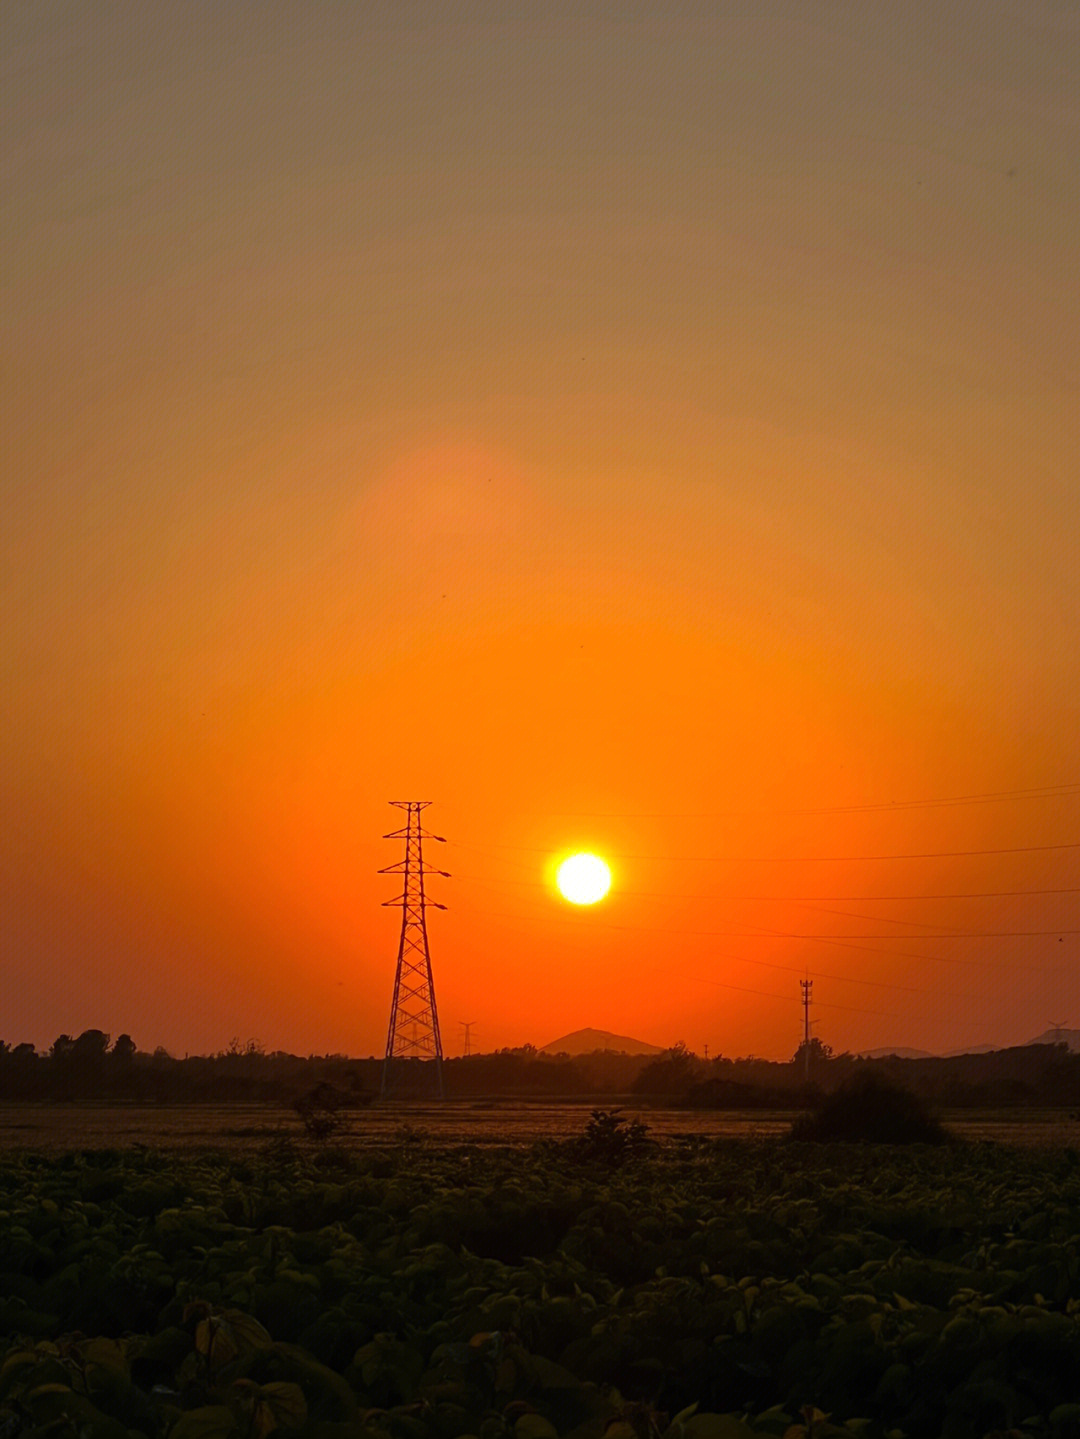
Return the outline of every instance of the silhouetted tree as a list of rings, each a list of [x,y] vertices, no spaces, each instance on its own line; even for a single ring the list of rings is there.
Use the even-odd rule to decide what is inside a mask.
[[[60,1035],[55,1039],[50,1047],[49,1056],[51,1060],[62,1062],[69,1057],[74,1045],[74,1041],[71,1036],[65,1033]]]
[[[125,1032],[119,1036],[113,1045],[111,1054],[117,1061],[126,1063],[132,1060],[136,1052],[136,1046],[130,1035]]]
[[[636,1093],[668,1096],[684,1094],[698,1078],[707,1072],[704,1064],[681,1039],[644,1067],[633,1084],[633,1089]]]
[[[99,1063],[107,1053],[111,1035],[98,1029],[89,1029],[84,1031],[73,1041],[71,1049],[71,1058],[78,1062],[85,1064]]]
[[[254,1038],[249,1038],[246,1042],[242,1042],[238,1036],[232,1036],[222,1056],[232,1059],[259,1057],[264,1054],[264,1047],[260,1041]]]
[[[823,1065],[833,1057],[833,1049],[815,1036],[799,1044],[792,1061],[799,1077],[809,1074],[820,1074]]]

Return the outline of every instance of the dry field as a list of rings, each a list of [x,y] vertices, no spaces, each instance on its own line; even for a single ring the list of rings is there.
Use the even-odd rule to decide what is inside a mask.
[[[193,1105],[173,1107],[0,1104],[0,1151],[23,1149],[53,1152],[81,1149],[145,1146],[158,1149],[253,1150],[279,1138],[305,1139],[303,1127],[292,1109],[258,1104]],[[594,1105],[495,1100],[442,1103],[392,1102],[344,1115],[332,1142],[348,1147],[367,1145],[383,1146],[427,1139],[437,1144],[526,1145],[543,1138],[567,1138],[581,1133]],[[956,1111],[944,1116],[949,1130],[966,1140],[989,1140],[1030,1147],[1080,1146],[1080,1123],[1065,1110],[1005,1111]],[[654,1138],[723,1137],[759,1138],[784,1134],[793,1115],[784,1111],[694,1112],[626,1106],[622,1113],[644,1120]]]

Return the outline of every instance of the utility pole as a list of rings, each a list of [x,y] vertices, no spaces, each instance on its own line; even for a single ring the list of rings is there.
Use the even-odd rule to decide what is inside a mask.
[[[402,922],[381,1088],[382,1097],[387,1097],[393,1089],[393,1061],[403,1059],[434,1059],[436,1097],[444,1099],[443,1055],[430,956],[426,920],[426,909],[447,907],[426,897],[425,880],[428,875],[450,876],[445,872],[424,867],[423,840],[445,842],[442,837],[425,831],[421,825],[421,812],[431,801],[391,801],[392,805],[407,812],[406,826],[383,837],[405,840],[405,852],[403,860],[378,872],[403,875],[403,892],[383,905],[402,908]]]
[[[459,1020],[459,1024],[464,1030],[464,1046],[463,1057],[470,1057],[471,1053],[470,1034],[471,1030],[475,1025],[476,1021],[465,1022]]]
[[[800,982],[804,1012],[804,1038],[803,1042],[804,1062],[804,1074],[805,1082],[809,1085],[810,1073],[810,1052],[811,1024],[809,1016],[813,981],[808,978]]]

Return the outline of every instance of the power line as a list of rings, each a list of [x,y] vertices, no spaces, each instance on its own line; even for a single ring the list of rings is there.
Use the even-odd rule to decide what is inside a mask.
[[[819,914],[831,914],[836,916],[863,919],[873,923],[887,923],[900,926],[927,928],[933,928],[932,922],[892,918],[888,916],[870,916],[849,911],[832,909],[812,901],[794,901],[803,907]],[[912,939],[922,937],[913,935]]]
[[[708,979],[698,976],[687,976],[694,982],[702,983],[710,986],[723,988],[785,1002],[802,1002],[791,995],[780,995],[730,983]],[[880,1017],[899,1018],[894,1012],[877,1011],[826,1001],[816,1001],[819,1007],[844,1010],[850,1012],[873,1015]]]
[[[1041,896],[1080,893],[1080,887],[1063,887],[1061,888],[1005,890],[995,891],[869,895],[825,895],[805,896],[801,895],[779,896],[746,895],[733,897],[740,901],[753,902],[856,901],[896,901]],[[692,898],[687,896],[672,896],[672,898]]]
[[[857,939],[871,939],[877,941],[922,939],[935,941],[944,940],[994,939],[1022,937],[1026,938],[1074,935],[1080,934],[1080,929],[1063,929],[1008,931],[960,931],[919,935],[862,934],[858,933],[842,937]],[[779,937],[807,940],[831,939],[832,936],[804,932],[782,931],[769,931]],[[753,938],[761,936],[741,931],[717,932],[718,937],[733,938]]]
[[[879,801],[837,806],[727,809],[709,812],[686,813],[666,812],[584,812],[558,811],[549,813],[558,818],[646,819],[714,819],[727,816],[767,815],[811,816],[815,815],[896,812],[915,809],[990,803],[1027,799],[1068,798],[1080,796],[1080,782],[1063,782],[1058,784],[919,800]]]
[[[901,958],[975,968],[1016,968],[1013,960],[985,960],[953,955],[943,956],[891,949],[887,951],[862,944],[851,943],[844,939],[835,937],[822,937],[813,942],[865,953],[877,954],[893,959]],[[756,938],[788,938],[783,931],[760,928]],[[1040,974],[1073,972],[1062,966],[1051,966],[1039,970]],[[897,936],[901,938],[914,938],[914,936]]]
[[[912,993],[925,992],[921,987],[858,977],[832,974],[821,971],[815,967],[812,972],[818,977],[830,979],[837,982],[857,984],[870,987],[894,989]],[[615,925],[602,921],[596,921],[604,929],[627,933],[675,934],[688,937],[725,937],[712,931],[680,930]],[[792,966],[748,956],[711,956],[717,962],[749,964],[788,973],[805,973],[807,965]],[[521,917],[497,911],[487,911],[493,917],[519,921]],[[753,938],[779,937],[778,932],[769,931]],[[566,922],[577,923],[571,917],[565,916]]]
[[[811,971],[814,977],[828,979],[837,982],[859,984],[872,987],[893,989],[911,993],[925,993],[922,987],[899,984],[892,982],[870,980],[859,977],[831,974],[812,967]],[[741,956],[720,956],[725,962],[738,963],[748,963],[789,973],[805,974],[807,970],[806,964],[795,966]]]
[[[801,940],[832,942],[838,937],[833,935],[754,926],[749,929],[711,930],[697,930],[677,929],[670,926],[640,926],[620,925],[598,919],[594,922],[603,928],[628,932],[679,934],[728,939],[760,938],[764,935]],[[1080,934],[1080,928],[1055,928],[1039,930],[977,931],[954,930],[942,933],[911,935],[853,933],[838,936],[842,939],[868,939],[877,941],[908,940],[913,938],[921,940],[993,939],[1023,937],[1062,937]],[[553,914],[546,921],[581,922],[573,915]],[[891,921],[886,919],[882,922],[909,923],[906,921]],[[473,883],[486,883],[473,879]]]
[[[691,895],[626,889],[620,886],[617,891],[618,895],[636,898],[653,898],[674,901],[690,901],[712,903],[742,903],[848,902],[909,901],[1046,896],[1080,893],[1080,886],[982,891],[905,893],[899,894],[870,894],[810,895],[759,894]],[[483,884],[514,885],[545,889],[550,888],[544,881],[535,878],[499,877],[480,877],[456,871],[459,877]]]
[[[660,934],[712,939],[737,937],[754,939],[787,938],[801,938],[807,941],[867,953],[879,954],[890,959],[906,958],[918,961],[983,969],[1015,967],[1013,961],[977,959],[954,955],[944,956],[892,949],[885,951],[863,944],[851,943],[845,938],[827,935],[813,936],[793,936],[790,932],[757,925],[752,933],[735,936],[729,932],[677,929],[667,926],[621,926],[591,917],[588,922],[602,928],[632,934]],[[581,924],[580,916],[553,914],[547,922]],[[747,956],[730,957],[732,961],[781,968],[774,964]],[[521,916],[488,909],[488,916],[522,923]],[[1064,966],[1051,966],[1038,970],[1042,974],[1067,972]],[[847,977],[843,977],[843,982],[860,983],[882,983]],[[783,967],[790,972],[805,973],[805,965],[795,967]],[[881,936],[888,939],[924,938],[924,936]],[[903,986],[889,985],[895,989]]]
[[[660,863],[813,863],[836,862],[857,863],[882,860],[899,860],[986,856],[1080,849],[1080,841],[1051,844],[951,851],[907,852],[861,855],[759,856],[738,855],[706,856],[663,856],[643,854],[609,852],[608,858],[636,860]],[[501,845],[493,845],[483,848],[455,841],[455,847],[481,853],[493,848],[512,852],[552,854],[552,847]]]
[[[716,938],[731,938],[723,932],[664,928],[660,929],[612,925],[604,923],[604,928],[629,933],[675,934],[687,937]],[[806,965],[791,966],[742,955],[736,956],[715,956],[719,961],[745,963],[792,973],[805,973]],[[921,992],[917,987],[850,976],[829,975],[814,969],[819,977],[867,986]],[[787,937],[778,931],[771,931],[766,934],[738,936],[745,938]]]

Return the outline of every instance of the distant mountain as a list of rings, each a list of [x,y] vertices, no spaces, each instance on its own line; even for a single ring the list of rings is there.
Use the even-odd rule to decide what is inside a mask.
[[[1033,1045],[1066,1043],[1071,1052],[1080,1052],[1080,1030],[1063,1028],[1059,1029],[1053,1028],[1046,1031],[1038,1037],[1028,1041],[1027,1043]]]
[[[890,1057],[905,1059],[917,1059],[937,1057],[930,1052],[915,1048],[895,1047],[886,1047],[860,1053],[857,1057],[867,1059],[878,1059]]]
[[[916,1048],[881,1048],[860,1052],[857,1057],[869,1059],[892,1057],[907,1059],[917,1059],[939,1057],[948,1059],[972,1055],[982,1055],[997,1052],[1010,1046],[986,1044],[947,1051],[939,1055]],[[1071,1052],[1080,1052],[1080,1029],[1047,1029],[1021,1047],[1065,1043]]]
[[[606,1050],[631,1054],[658,1055],[665,1051],[661,1048],[633,1038],[587,1027],[545,1044],[539,1052],[552,1054],[565,1053],[571,1055],[579,1055]]]

